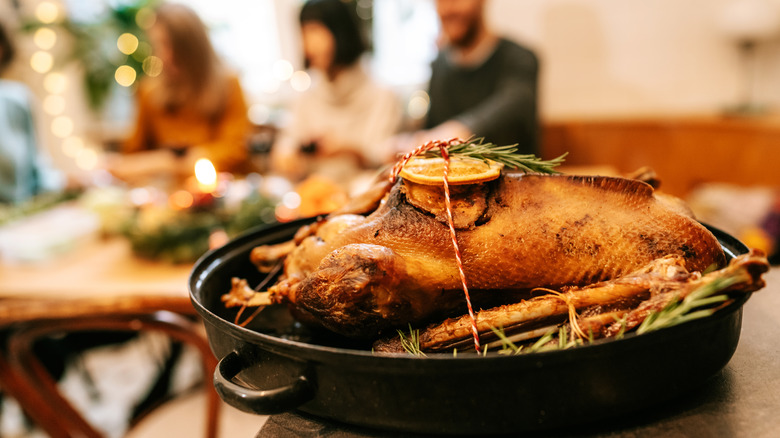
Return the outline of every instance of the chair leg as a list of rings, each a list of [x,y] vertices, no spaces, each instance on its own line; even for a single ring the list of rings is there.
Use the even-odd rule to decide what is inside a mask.
[[[149,330],[159,331],[175,339],[195,346],[200,352],[206,376],[212,375],[216,364],[216,359],[211,351],[207,341],[198,333],[196,324],[181,315],[166,311],[160,311],[152,314],[90,317],[67,320],[46,321],[28,324],[15,330],[9,337],[9,370],[19,378],[35,397],[50,408],[48,415],[30,415],[41,427],[54,437],[70,436],[70,432],[62,433],[63,429],[76,432],[87,437],[101,437],[100,433],[94,430],[59,392],[55,382],[36,358],[32,350],[32,346],[36,339],[57,333],[98,330],[136,331]],[[219,418],[219,399],[209,379],[204,378],[204,388],[207,392],[206,423],[206,438],[216,438]]]

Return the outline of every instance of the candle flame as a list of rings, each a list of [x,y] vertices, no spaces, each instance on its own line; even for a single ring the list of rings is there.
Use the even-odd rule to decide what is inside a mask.
[[[214,166],[210,160],[203,158],[195,162],[194,170],[196,179],[202,192],[210,193],[217,189],[217,173]]]

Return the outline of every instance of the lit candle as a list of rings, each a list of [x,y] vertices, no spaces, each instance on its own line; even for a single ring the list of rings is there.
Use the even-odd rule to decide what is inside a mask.
[[[216,190],[218,181],[216,169],[210,160],[203,158],[195,162],[194,170],[196,179],[198,183],[198,187],[201,192],[211,194]]]
[[[218,178],[216,170],[213,164],[207,159],[199,159],[196,163],[194,168],[196,187],[192,188],[193,196],[193,207],[199,209],[207,209],[211,207],[214,201],[214,196],[218,186]]]

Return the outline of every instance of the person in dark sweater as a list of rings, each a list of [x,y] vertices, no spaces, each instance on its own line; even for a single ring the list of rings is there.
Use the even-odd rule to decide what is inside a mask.
[[[517,144],[520,153],[539,154],[537,97],[539,62],[533,51],[494,33],[488,28],[485,18],[485,0],[436,0],[436,8],[440,19],[443,41],[438,55],[433,62],[429,86],[430,107],[421,131],[398,138],[394,146],[399,154],[427,141],[455,138],[483,137],[485,141],[502,145]]]

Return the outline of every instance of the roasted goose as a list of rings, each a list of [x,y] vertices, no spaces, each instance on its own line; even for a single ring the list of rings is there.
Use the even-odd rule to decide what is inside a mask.
[[[529,298],[531,289],[579,287],[622,277],[657,259],[674,254],[689,272],[724,267],[725,256],[716,238],[681,205],[655,193],[650,185],[633,179],[590,176],[544,175],[507,172],[492,182],[452,187],[453,219],[471,292],[478,307]],[[422,185],[400,180],[385,190],[374,190],[374,201],[383,195],[380,205],[362,199],[355,203],[364,210],[375,209],[366,216],[351,213],[335,214],[299,231],[293,242],[255,248],[251,259],[263,269],[284,257],[284,270],[278,282],[260,297],[239,282],[223,299],[229,306],[275,302],[288,303],[300,319],[319,324],[342,335],[369,339],[388,329],[427,322],[463,311],[463,294],[446,217],[441,186]]]

